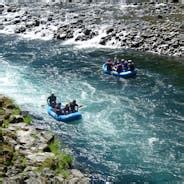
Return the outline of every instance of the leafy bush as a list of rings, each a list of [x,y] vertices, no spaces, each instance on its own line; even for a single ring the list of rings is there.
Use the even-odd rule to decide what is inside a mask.
[[[24,116],[23,120],[24,118],[24,123],[28,125],[30,125],[32,120],[31,116],[29,115],[28,115]]]
[[[45,160],[40,168],[41,168],[41,170],[45,167],[52,169],[56,171],[56,173],[61,174],[65,177],[68,177],[69,173],[67,170],[68,169],[71,167],[73,160],[72,156],[61,151],[60,147],[60,143],[59,140],[55,139],[49,144],[49,148],[52,153],[54,153],[55,157],[54,158],[50,158]]]

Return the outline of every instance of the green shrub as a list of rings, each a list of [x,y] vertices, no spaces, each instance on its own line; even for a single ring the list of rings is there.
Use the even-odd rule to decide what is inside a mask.
[[[3,122],[2,127],[4,128],[8,128],[9,126],[9,120],[8,119],[4,119]]]
[[[4,136],[3,135],[3,131],[1,127],[0,129],[0,137]]]
[[[61,170],[60,173],[63,177],[65,179],[67,179],[69,176],[69,171],[67,170]]]
[[[49,147],[50,151],[56,155],[60,153],[60,143],[58,139],[54,139],[49,145]]]
[[[28,162],[25,156],[21,154],[17,151],[15,151],[13,155],[12,162],[12,163],[16,164],[14,163],[19,163],[20,166],[25,167],[26,167]]]
[[[13,115],[19,115],[21,112],[20,108],[16,106],[17,107],[13,109],[12,112]]]
[[[25,124],[30,125],[32,120],[32,119],[30,115],[27,115],[23,117],[24,121]]]
[[[55,170],[57,166],[57,163],[55,157],[52,157],[48,158],[43,162],[41,166],[39,166],[37,170],[40,172],[45,168],[49,168],[50,169]]]
[[[5,114],[5,110],[2,108],[0,108],[0,115],[4,115]]]
[[[66,175],[66,178],[69,174],[67,170],[68,169],[71,167],[73,160],[72,156],[61,151],[60,147],[60,143],[58,139],[54,139],[49,145],[50,146],[48,146],[51,152],[54,153],[55,156],[56,157],[49,160],[45,159],[47,160],[44,162],[42,167],[45,166],[50,168],[54,170],[59,174],[60,173],[65,177]]]

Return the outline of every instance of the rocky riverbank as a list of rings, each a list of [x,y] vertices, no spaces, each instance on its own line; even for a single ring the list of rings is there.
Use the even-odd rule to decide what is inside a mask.
[[[44,184],[48,183],[59,184],[64,183],[73,184],[82,183],[86,184],[90,182],[89,178],[78,170],[72,167],[72,162],[73,158],[63,150],[60,150],[60,143],[56,139],[53,133],[49,132],[45,130],[39,129],[34,126],[30,116],[25,112],[21,111],[10,99],[6,97],[1,95],[0,98],[0,183],[7,184],[16,184],[23,183],[34,184]]]
[[[0,5],[0,33],[9,33],[18,34],[27,37],[47,39],[55,39],[63,41],[70,40],[70,43],[79,44],[94,45],[94,44],[103,46],[125,48],[123,49],[128,49],[128,48],[141,51],[157,53],[157,54],[182,57],[184,56],[184,26],[182,21],[184,18],[183,9],[184,9],[183,5],[177,4],[168,4],[140,3],[139,4],[129,5],[130,6],[102,4],[101,5],[87,4],[75,4],[65,5],[60,4],[48,5],[38,5],[38,7],[32,6],[33,7]]]

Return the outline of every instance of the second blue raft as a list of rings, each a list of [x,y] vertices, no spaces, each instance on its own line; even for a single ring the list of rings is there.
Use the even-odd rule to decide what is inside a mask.
[[[137,73],[137,71],[136,70],[132,71],[123,71],[119,73],[115,71],[108,71],[107,69],[107,65],[105,64],[103,64],[102,68],[104,73],[107,74],[112,75],[123,78],[128,78],[135,77]]]

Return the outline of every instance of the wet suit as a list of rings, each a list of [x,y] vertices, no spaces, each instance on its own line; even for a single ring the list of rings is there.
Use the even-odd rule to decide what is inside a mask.
[[[53,94],[47,98],[47,102],[51,107],[55,107],[56,103],[56,96]]]

